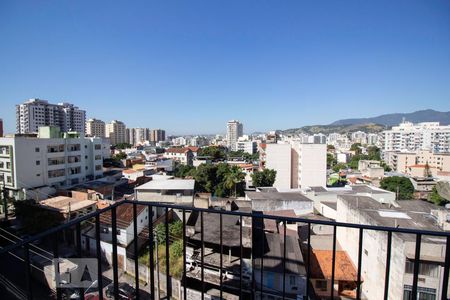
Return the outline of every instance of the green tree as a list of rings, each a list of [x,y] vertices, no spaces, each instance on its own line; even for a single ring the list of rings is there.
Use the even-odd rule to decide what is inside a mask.
[[[124,159],[128,158],[127,157],[127,154],[124,152],[120,152],[112,156],[112,160],[114,161],[118,161]]]
[[[443,206],[449,202],[448,200],[439,195],[436,186],[434,186],[431,193],[430,193],[428,197],[428,201],[433,203],[439,206]]]
[[[274,183],[276,178],[276,170],[269,169],[265,169],[262,171],[255,171],[251,176],[253,184],[256,187],[269,187],[273,186]]]
[[[334,172],[339,172],[340,170],[347,169],[347,164],[341,163],[337,163],[339,164],[334,165],[332,169],[333,169]]]
[[[379,148],[375,146],[369,146],[367,149],[367,155],[369,160],[376,160],[380,161],[381,159],[381,153]]]
[[[383,178],[380,182],[380,187],[383,189],[393,192],[397,193],[398,197],[396,198],[399,200],[407,200],[412,198],[414,191],[414,187],[409,179],[405,177],[395,176],[391,176],[393,177],[387,177]]]
[[[356,155],[361,154],[362,150],[361,149],[361,143],[355,143],[351,145],[350,150],[351,151],[355,151],[355,153]]]
[[[193,175],[195,171],[195,167],[189,165],[185,165],[178,162],[175,162],[174,170],[173,173],[175,177],[184,178],[188,176],[193,176]]]
[[[217,184],[217,170],[218,166],[217,165],[209,164],[202,164],[197,167],[197,168],[193,176],[196,182],[195,183],[196,187],[196,191],[201,192],[205,192],[214,193],[214,190]]]
[[[327,168],[330,169],[337,163],[337,161],[335,157],[332,153],[327,153]]]
[[[327,145],[327,151],[335,150],[335,146],[333,145]]]
[[[237,185],[243,182],[245,178],[245,173],[242,172],[242,169],[236,166],[232,166],[230,171],[225,176],[224,186],[229,189],[233,189],[234,191],[234,197],[238,196],[237,195]]]
[[[119,149],[124,149],[131,148],[132,146],[131,144],[127,143],[120,143],[114,146],[116,147],[114,148]]]
[[[226,157],[226,153],[225,148],[217,146],[207,146],[209,147],[204,147],[199,149],[197,153],[198,156],[208,156],[212,158],[212,159],[216,161],[219,160],[224,160]]]

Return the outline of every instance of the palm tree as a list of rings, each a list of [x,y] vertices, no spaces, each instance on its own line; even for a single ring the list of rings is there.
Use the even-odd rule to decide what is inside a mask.
[[[224,186],[229,189],[234,189],[234,197],[236,197],[237,192],[236,188],[238,183],[242,182],[245,178],[245,173],[243,173],[239,167],[235,166],[233,166],[230,171],[225,176]]]

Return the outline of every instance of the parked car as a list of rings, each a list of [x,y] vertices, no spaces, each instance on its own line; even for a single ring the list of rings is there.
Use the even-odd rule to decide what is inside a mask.
[[[122,282],[118,284],[119,294],[119,299],[124,299],[131,300],[136,299],[136,290],[131,286],[127,283]],[[114,297],[114,284],[112,283],[107,286],[105,293],[106,297],[110,299]]]

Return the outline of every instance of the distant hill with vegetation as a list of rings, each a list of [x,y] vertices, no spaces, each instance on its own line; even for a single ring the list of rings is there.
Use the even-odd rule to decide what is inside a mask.
[[[310,134],[308,135],[319,133],[327,134],[334,133],[341,133],[341,134],[359,131],[363,131],[367,133],[377,133],[387,128],[384,126],[379,124],[371,123],[361,124],[352,125],[354,124],[346,125],[319,125],[305,126],[298,128],[294,128],[281,131],[284,135],[295,134]]]
[[[425,122],[439,122],[443,125],[450,125],[450,112],[443,112],[437,111],[430,109],[422,110],[410,113],[400,113],[386,114],[375,117],[367,118],[360,118],[346,119],[335,121],[329,125],[342,125],[365,124],[372,123],[379,124],[387,126],[392,126],[397,125],[402,122],[403,119],[414,123]]]

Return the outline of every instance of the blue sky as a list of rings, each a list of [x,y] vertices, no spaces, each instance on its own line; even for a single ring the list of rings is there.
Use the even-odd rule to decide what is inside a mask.
[[[130,127],[166,128],[169,133],[179,134],[224,132],[227,119],[240,119],[246,132],[282,129],[315,124],[327,124],[338,119],[354,117],[366,117],[395,112],[408,112],[428,108],[444,111],[450,111],[450,1],[444,0],[304,1],[244,1],[194,0],[184,1],[28,1],[2,0],[0,4],[0,115],[8,132],[15,130],[15,105],[27,99],[37,97],[54,102],[69,101],[88,111],[88,116],[105,120],[120,119]]]

